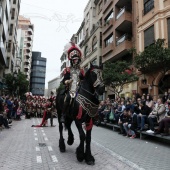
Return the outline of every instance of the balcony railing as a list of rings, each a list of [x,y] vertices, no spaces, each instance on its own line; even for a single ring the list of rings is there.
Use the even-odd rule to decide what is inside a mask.
[[[125,12],[125,7],[123,7],[119,12],[116,17],[116,19],[119,19]]]
[[[131,35],[127,34],[125,34],[119,38],[116,42],[116,44],[117,46],[122,43],[126,40],[131,40]]]

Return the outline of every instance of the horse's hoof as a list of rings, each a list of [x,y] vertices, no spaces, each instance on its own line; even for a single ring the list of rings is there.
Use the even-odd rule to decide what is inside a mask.
[[[72,136],[73,137],[69,136],[68,139],[67,143],[68,145],[72,145],[74,142],[74,137]]]
[[[60,148],[60,152],[63,152],[61,153],[65,152],[65,149]]]
[[[65,146],[64,139],[60,139],[59,142],[60,153],[61,152],[65,152],[66,148],[65,150],[66,147]]]
[[[96,163],[93,161],[87,161],[85,162],[89,165],[94,165]]]
[[[76,149],[77,160],[80,162],[82,162],[83,161],[85,157],[83,156],[85,156],[83,150],[82,150],[79,148]]]

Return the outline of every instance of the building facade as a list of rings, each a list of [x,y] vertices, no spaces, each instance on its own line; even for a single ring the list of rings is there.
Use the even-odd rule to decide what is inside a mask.
[[[31,91],[33,95],[39,95],[44,96],[45,90],[45,85],[46,69],[46,65],[47,59],[42,57],[41,56],[41,52],[32,52],[32,60],[31,69],[30,86],[30,91]]]
[[[135,5],[136,10],[135,17],[135,18],[137,22],[136,28],[137,27],[136,31],[137,37],[137,41],[136,47],[138,52],[142,52],[147,46],[154,43],[154,41],[160,38],[165,40],[165,47],[170,47],[170,1],[166,0],[162,1],[150,0],[144,0],[138,1],[136,0]],[[149,93],[156,98],[161,93],[158,89],[158,88],[154,86],[152,88],[152,84],[153,78],[150,74],[145,76],[146,82],[142,84],[142,80],[144,76],[145,75],[140,75],[140,78],[138,82],[138,92],[141,93]],[[170,76],[168,72],[167,74],[164,78],[163,81],[168,83],[169,87],[164,88],[164,91],[168,91],[170,88]],[[157,72],[159,73],[155,73],[155,77],[154,84],[156,84],[160,85],[160,79],[162,79],[161,73]]]
[[[60,76],[58,77],[57,77],[53,79],[48,82],[48,97],[52,96],[51,95],[51,90],[54,94],[55,96],[56,94],[56,90],[60,85],[61,80]]]
[[[22,61],[21,70],[26,76],[28,81],[30,81],[31,68],[32,56],[33,41],[34,31],[34,25],[32,24],[31,23],[30,19],[23,17],[24,16],[19,16],[18,25],[18,39],[19,57]]]
[[[0,79],[2,80],[7,73],[12,73],[16,70],[15,65],[16,67],[16,62],[18,55],[17,35],[18,13],[19,14],[21,0],[1,0],[0,3]]]

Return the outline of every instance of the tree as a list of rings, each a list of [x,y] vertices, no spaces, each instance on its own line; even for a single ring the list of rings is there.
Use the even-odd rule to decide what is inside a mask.
[[[6,88],[9,94],[12,95],[16,95],[17,92],[17,95],[21,97],[25,95],[24,94],[28,91],[29,83],[29,82],[26,78],[26,74],[25,76],[22,72],[19,72],[17,75],[16,79],[13,74],[10,73],[5,75],[4,81],[5,79],[5,84],[7,88]]]
[[[152,76],[153,77],[152,86],[157,86],[158,88],[158,84],[154,84],[155,77],[156,73],[160,72],[162,75],[162,79],[160,80],[161,82],[168,70],[170,70],[170,49],[164,47],[165,43],[165,39],[158,39],[151,45],[146,48],[145,49],[143,52],[137,54],[135,49],[132,50],[132,51],[134,55],[134,66],[143,74],[148,74]]]
[[[108,62],[106,62],[103,71],[103,77],[105,85],[108,86],[111,91],[119,96],[119,95],[123,90],[125,85],[131,82],[139,80],[138,79],[138,78],[129,67],[131,64],[125,61],[118,61],[114,63]]]

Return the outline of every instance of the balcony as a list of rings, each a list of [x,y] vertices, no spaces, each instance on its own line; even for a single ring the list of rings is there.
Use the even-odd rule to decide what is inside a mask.
[[[116,41],[116,47],[114,51],[114,56],[119,58],[120,57],[121,57],[129,52],[127,51],[132,48],[132,41],[130,39],[126,39],[126,36],[125,35],[121,37]]]
[[[116,17],[116,21],[114,26],[116,30],[123,32],[126,32],[131,33],[132,31],[132,14],[130,12],[126,11],[126,8],[123,9],[118,13]]]
[[[131,6],[132,4],[132,0],[116,0],[117,2],[116,1],[115,6],[120,7],[127,6],[125,5]]]
[[[103,48],[103,56],[104,56],[113,51],[114,49],[114,43],[113,42],[111,43],[107,46]]]
[[[25,58],[28,59],[32,58],[31,57],[31,54],[25,54]]]
[[[27,59],[24,61],[26,65],[30,64],[30,60],[28,59]]]
[[[105,13],[108,8],[112,5],[113,1],[114,0],[106,0],[108,1],[104,4],[103,9],[103,13]]]
[[[118,38],[116,42],[116,44],[117,46],[124,42],[126,40],[131,41],[131,35],[125,34],[124,35]]]
[[[28,28],[28,33],[29,35],[33,35],[33,30],[30,28]]]
[[[111,19],[105,22],[104,25],[103,30],[103,34],[105,34],[113,25],[114,19],[112,17]]]
[[[27,47],[31,47],[31,42],[29,40],[27,43],[26,41]]]

